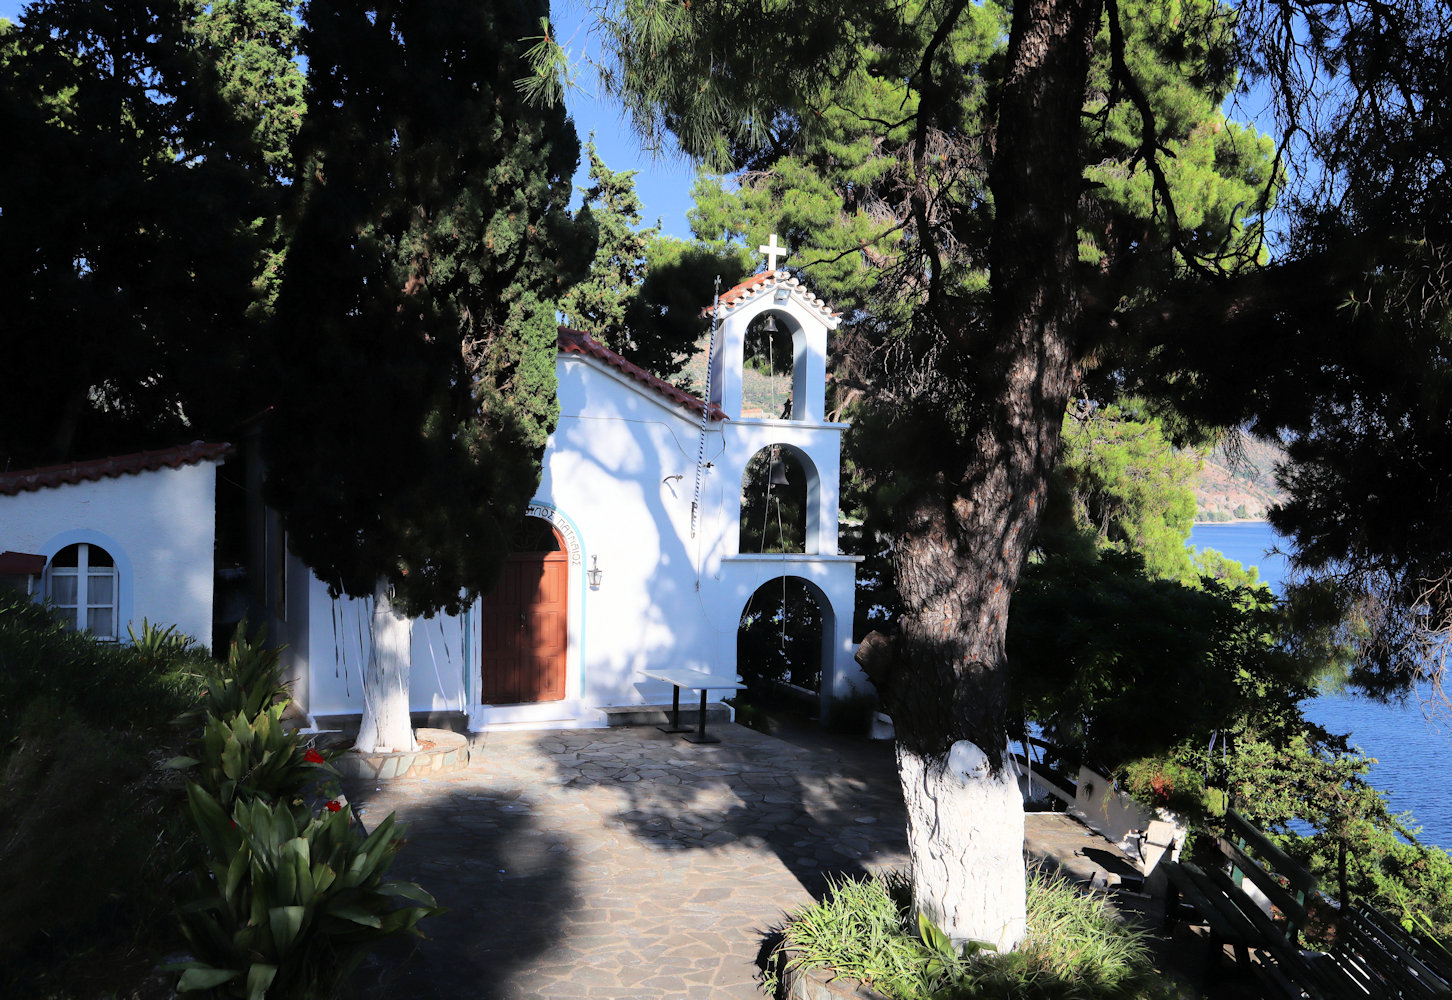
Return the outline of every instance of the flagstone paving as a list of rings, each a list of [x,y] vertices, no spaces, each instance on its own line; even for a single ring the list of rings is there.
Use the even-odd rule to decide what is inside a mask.
[[[436,777],[360,785],[350,781],[348,794],[370,828],[393,810],[407,827],[408,841],[389,875],[420,882],[451,912],[424,922],[428,941],[380,950],[357,976],[379,998],[469,997],[490,1000],[701,997],[760,998],[758,954],[785,913],[819,896],[828,876],[906,866],[902,805],[890,745],[820,738],[791,742],[733,725],[720,725],[721,744],[697,746],[650,728],[488,733],[478,738],[469,768]]]
[[[786,913],[820,896],[828,878],[907,866],[903,808],[890,744],[830,737],[815,730],[770,737],[736,725],[720,725],[718,745],[694,745],[650,727],[541,732],[499,732],[478,736],[469,767],[436,777],[347,784],[348,795],[370,828],[393,810],[407,827],[408,841],[389,875],[419,882],[450,912],[425,921],[426,940],[389,945],[371,955],[356,979],[366,998],[504,1000],[644,1000],[648,998],[759,998],[760,957]],[[1083,828],[1052,826],[1057,841],[1035,848],[1031,815],[1029,853],[1071,855],[1086,843]]]

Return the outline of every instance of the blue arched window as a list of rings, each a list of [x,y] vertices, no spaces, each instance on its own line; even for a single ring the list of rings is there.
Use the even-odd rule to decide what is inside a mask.
[[[88,631],[96,639],[114,641],[118,639],[118,613],[119,577],[115,560],[105,548],[93,543],[73,543],[59,550],[50,563],[47,595],[51,604],[61,615],[66,627],[79,631]]]

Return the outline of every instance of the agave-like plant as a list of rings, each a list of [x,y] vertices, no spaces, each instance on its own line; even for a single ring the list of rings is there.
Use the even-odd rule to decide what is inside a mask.
[[[372,942],[389,935],[415,932],[420,919],[440,911],[431,895],[413,883],[384,880],[384,875],[402,842],[392,814],[365,837],[346,804],[334,798],[313,810],[304,795],[312,781],[336,774],[329,765],[329,754],[303,746],[297,732],[286,729],[280,720],[288,702],[275,654],[247,640],[240,628],[226,667],[211,671],[200,710],[205,718],[195,757],[174,757],[171,765],[193,771],[187,786],[188,812],[204,848],[205,861],[196,874],[196,897],[180,911],[181,926],[193,954],[171,968],[181,973],[177,992],[254,1000],[308,1000],[333,995]]]
[[[197,880],[198,898],[181,912],[182,927],[193,957],[172,967],[181,973],[177,991],[251,1000],[310,1000],[331,995],[372,944],[386,936],[416,932],[420,919],[441,912],[432,896],[414,883],[385,880],[384,876],[402,841],[391,814],[364,839],[354,829],[350,807],[333,801],[301,822],[288,804],[240,797],[229,814],[217,799],[194,782],[188,784],[188,806],[209,857]]]
[[[168,763],[177,768],[195,768],[194,777],[197,783],[217,797],[225,810],[239,797],[257,797],[272,801],[284,801],[295,797],[319,776],[319,769],[334,774],[328,764],[329,756],[300,744],[296,734],[284,728],[281,719],[286,703],[277,703],[250,719],[240,713],[227,720],[208,715],[196,757],[183,756],[174,758]]]

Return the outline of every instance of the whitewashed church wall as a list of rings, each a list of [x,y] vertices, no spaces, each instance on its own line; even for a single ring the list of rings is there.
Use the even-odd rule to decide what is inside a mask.
[[[693,538],[691,508],[696,489],[701,432],[700,418],[656,396],[606,365],[575,355],[562,355],[557,366],[561,417],[547,447],[536,503],[568,528],[580,559],[569,567],[570,632],[564,710],[589,715],[589,707],[670,702],[671,686],[644,678],[642,669],[682,667],[734,674],[738,621],[746,600],[758,585],[781,574],[783,568],[737,557],[742,469],[757,449],[774,443],[794,445],[809,455],[820,477],[819,510],[831,513],[821,533],[826,559],[797,557],[790,572],[809,578],[827,594],[838,622],[833,640],[839,687],[855,682],[850,640],[855,562],[835,555],[840,425],[783,421],[709,422],[700,467],[700,508]],[[313,579],[309,627],[310,709],[315,715],[360,712],[359,673],[367,655],[368,601],[330,601],[322,584]],[[513,722],[515,715],[500,709],[479,714],[467,699],[478,690],[478,608],[465,620],[444,617],[415,625],[410,697],[412,710],[469,711],[472,718]],[[587,584],[586,574],[597,566],[603,577],[598,589]]]
[[[0,549],[44,555],[48,560],[66,546],[80,541],[102,546],[116,559],[119,579],[118,635],[126,641],[128,623],[139,632],[143,618],[160,625],[171,625],[207,647],[211,644],[213,602],[215,463],[207,462],[31,491],[0,498]]]
[[[305,709],[313,715],[356,714],[362,712],[361,678],[372,646],[369,632],[372,609],[371,599],[329,598],[326,585],[310,574],[308,612],[308,679]],[[465,711],[463,622],[460,617],[440,615],[432,619],[419,619],[414,622],[410,683],[410,711]]]
[[[840,496],[840,467],[841,435],[850,425],[843,423],[808,424],[791,420],[766,419],[727,422],[724,429],[723,468],[742,470],[759,451],[773,445],[788,445],[805,454],[812,464],[810,475],[815,476],[815,505],[808,513],[809,535],[807,552],[830,556],[838,553],[838,519]],[[736,489],[723,495],[723,520],[735,523],[734,531],[738,538],[729,552],[739,552],[739,525],[741,510],[740,479]]]
[[[707,614],[715,583],[698,575],[697,568],[720,548],[723,525],[719,510],[723,481],[734,476],[723,473],[720,424],[709,425],[702,476],[701,514],[694,539],[691,532],[691,504],[695,492],[700,433],[699,418],[643,392],[599,365],[566,357],[560,364],[561,418],[547,453],[546,473],[537,496],[570,516],[579,531],[585,570],[597,563],[603,575],[600,588],[583,588],[582,697],[590,705],[634,704],[669,699],[670,687],[643,678],[642,669],[674,667],[720,669],[720,638]],[[730,663],[734,665],[734,622]]]
[[[309,677],[306,710],[314,715],[352,714],[362,712],[361,680],[370,650],[368,600],[340,598],[336,601],[329,597],[326,586],[314,575],[309,573],[308,666]]]
[[[410,710],[416,712],[466,712],[468,707],[465,699],[463,617],[439,614],[432,619],[415,620],[413,632],[413,650],[410,680]]]
[[[718,568],[722,616],[730,616],[734,628],[729,640],[733,658],[735,638],[734,626],[752,595],[764,584],[784,576],[801,578],[812,583],[821,593],[813,597],[826,599],[832,619],[832,628],[829,671],[824,669],[823,684],[824,702],[872,690],[870,683],[853,657],[856,647],[852,636],[853,616],[855,608],[855,576],[858,559],[848,556],[825,557],[788,554],[729,555]]]

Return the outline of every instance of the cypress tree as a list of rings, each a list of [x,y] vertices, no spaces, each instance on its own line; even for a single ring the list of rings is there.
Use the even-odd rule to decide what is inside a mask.
[[[309,117],[299,138],[298,206],[276,308],[277,369],[275,407],[265,435],[270,501],[284,513],[290,546],[337,595],[376,596],[375,629],[399,616],[457,612],[497,581],[512,530],[538,485],[543,448],[555,421],[556,300],[593,254],[593,239],[565,212],[579,143],[561,107],[530,106],[515,83],[530,73],[522,54],[548,12],[544,2],[394,4],[353,0],[316,0],[306,8],[304,47],[309,66]],[[365,730],[376,689],[365,684]],[[401,742],[395,730],[376,744]]]

